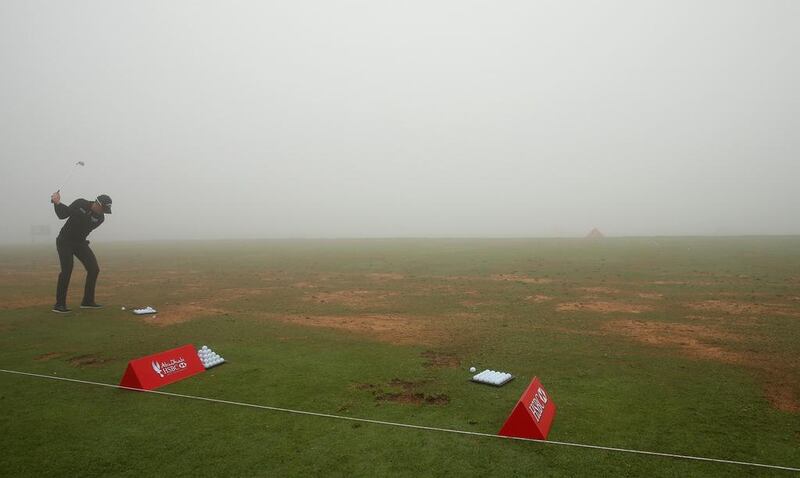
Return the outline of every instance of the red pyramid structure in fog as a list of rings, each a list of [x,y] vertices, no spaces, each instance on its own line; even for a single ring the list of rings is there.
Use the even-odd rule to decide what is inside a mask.
[[[598,230],[597,228],[593,228],[587,235],[586,238],[601,238],[605,237],[603,233]]]

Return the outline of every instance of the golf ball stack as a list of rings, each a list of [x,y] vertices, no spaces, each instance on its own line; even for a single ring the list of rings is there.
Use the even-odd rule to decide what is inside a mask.
[[[205,369],[208,369],[225,362],[224,358],[215,352],[210,348],[204,345],[198,351],[198,355]]]
[[[473,376],[473,381],[499,386],[502,385],[512,379],[514,377],[509,373],[496,371],[487,369]]]
[[[147,306],[143,308],[137,308],[133,309],[133,313],[137,315],[140,315],[153,314],[157,312],[155,309],[149,306]]]

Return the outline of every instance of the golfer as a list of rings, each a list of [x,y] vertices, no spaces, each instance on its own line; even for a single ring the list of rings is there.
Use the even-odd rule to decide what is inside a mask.
[[[70,312],[66,305],[66,297],[73,267],[73,256],[77,257],[86,270],[87,274],[83,298],[80,308],[102,308],[95,301],[95,289],[99,268],[96,258],[86,239],[90,232],[100,226],[104,221],[104,214],[110,214],[112,201],[108,195],[99,195],[94,202],[83,199],[77,199],[68,206],[61,202],[60,192],[56,191],[51,197],[55,212],[59,219],[67,219],[56,240],[61,269],[58,279],[55,304],[52,310],[57,313],[66,313]]]

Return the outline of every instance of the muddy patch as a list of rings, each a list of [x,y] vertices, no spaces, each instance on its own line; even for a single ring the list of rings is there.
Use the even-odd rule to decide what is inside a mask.
[[[402,404],[425,405],[436,405],[440,406],[449,404],[450,400],[449,396],[443,393],[437,394],[428,394],[418,391],[418,388],[426,382],[422,381],[418,382],[407,381],[395,378],[384,386],[378,386],[371,384],[357,384],[356,388],[362,390],[370,390],[376,402],[389,402]]]
[[[422,357],[427,360],[422,364],[426,368],[458,368],[460,365],[460,360],[455,356],[443,353],[432,351],[427,351],[422,353]]]
[[[36,361],[41,361],[39,362],[47,361],[58,358],[64,355],[64,354],[57,352],[49,352],[51,353],[46,353],[38,356],[33,359]]]
[[[99,366],[109,361],[108,359],[104,359],[95,355],[88,354],[70,358],[68,361],[71,365],[78,367]]]
[[[633,304],[622,302],[598,301],[588,301],[584,302],[575,302],[561,303],[556,306],[556,311],[563,312],[584,311],[602,313],[624,313],[637,314],[653,310],[652,306],[640,304]]]

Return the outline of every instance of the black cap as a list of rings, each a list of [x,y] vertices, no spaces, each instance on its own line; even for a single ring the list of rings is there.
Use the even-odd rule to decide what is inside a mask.
[[[104,213],[109,214],[111,214],[111,209],[112,201],[110,197],[108,195],[102,194],[97,197],[97,202],[102,206],[103,206]]]

